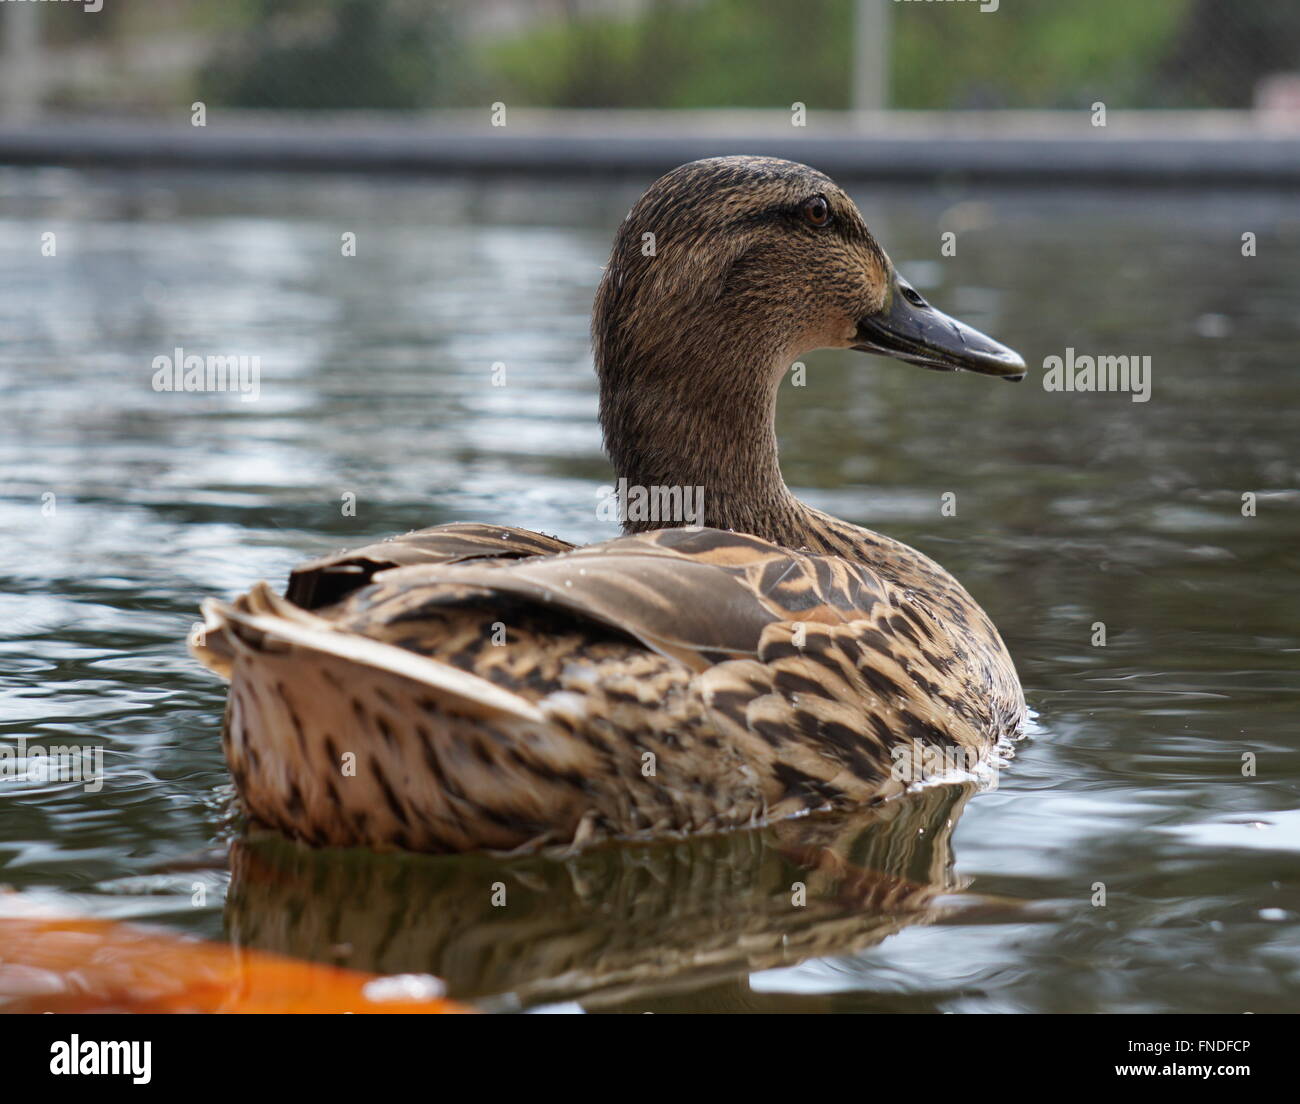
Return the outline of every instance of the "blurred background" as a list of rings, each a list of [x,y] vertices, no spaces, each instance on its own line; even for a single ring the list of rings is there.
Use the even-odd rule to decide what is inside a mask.
[[[1080,4],[1045,0],[956,0],[948,5],[909,0],[426,0],[238,0],[214,5],[178,0],[137,0],[86,13],[79,4],[9,3],[1,14],[6,108],[11,114],[39,110],[168,114],[196,98],[216,107],[313,111],[462,109],[496,101],[525,107],[674,109],[787,107],[797,100],[816,110],[1068,109],[1103,100],[1113,109],[1277,109],[1297,106],[1300,7],[1275,0],[1092,0]]]

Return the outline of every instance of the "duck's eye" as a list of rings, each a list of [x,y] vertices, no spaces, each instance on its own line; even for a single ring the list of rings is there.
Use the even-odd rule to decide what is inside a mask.
[[[805,219],[812,226],[819,228],[827,226],[831,220],[831,211],[827,201],[821,194],[807,199],[802,206],[802,212]]]

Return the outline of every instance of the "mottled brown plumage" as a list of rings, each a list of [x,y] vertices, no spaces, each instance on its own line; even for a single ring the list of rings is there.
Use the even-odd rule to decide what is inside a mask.
[[[605,440],[617,474],[633,487],[702,487],[700,517],[627,521],[625,537],[583,549],[515,528],[470,524],[443,525],[299,567],[282,599],[262,584],[230,606],[210,602],[199,658],[232,682],[224,741],[242,802],[254,819],[312,843],[452,851],[721,830],[827,809],[876,803],[907,788],[894,766],[900,750],[936,748],[976,761],[1021,724],[1025,705],[1011,661],[991,621],[944,569],[905,545],[806,507],[785,488],[777,462],[773,409],[780,377],[794,358],[817,346],[863,347],[928,366],[1016,377],[1025,369],[1014,353],[936,312],[899,278],[846,195],[814,169],[769,158],[722,158],[685,165],[655,183],[621,226],[592,313]]]

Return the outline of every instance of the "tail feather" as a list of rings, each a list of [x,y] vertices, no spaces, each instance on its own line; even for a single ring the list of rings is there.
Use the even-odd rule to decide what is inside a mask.
[[[197,658],[232,683],[222,743],[243,807],[255,821],[317,845],[396,848],[440,852],[515,847],[534,840],[571,838],[585,810],[581,790],[565,781],[590,767],[591,748],[554,728],[538,705],[481,677],[403,648],[335,628],[333,622],[298,608],[260,584],[234,603],[206,602],[204,632],[190,644]]]
[[[296,606],[274,593],[265,582],[260,582],[232,605],[208,598],[202,605],[205,620],[202,634],[191,640],[191,654],[210,669],[229,681],[235,660],[265,654],[303,653],[305,659],[313,653],[381,671],[419,683],[448,708],[467,716],[489,719],[506,717],[543,724],[546,716],[530,701],[471,673],[400,647],[339,630],[329,621]]]

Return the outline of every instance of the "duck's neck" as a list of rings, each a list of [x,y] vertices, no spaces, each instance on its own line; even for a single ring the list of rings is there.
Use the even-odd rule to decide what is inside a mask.
[[[808,526],[808,510],[789,492],[780,472],[774,417],[780,370],[756,373],[752,366],[723,367],[715,362],[693,370],[645,374],[635,388],[602,387],[601,416],[608,451],[618,479],[627,533],[694,524],[749,533],[793,548],[801,545]]]

